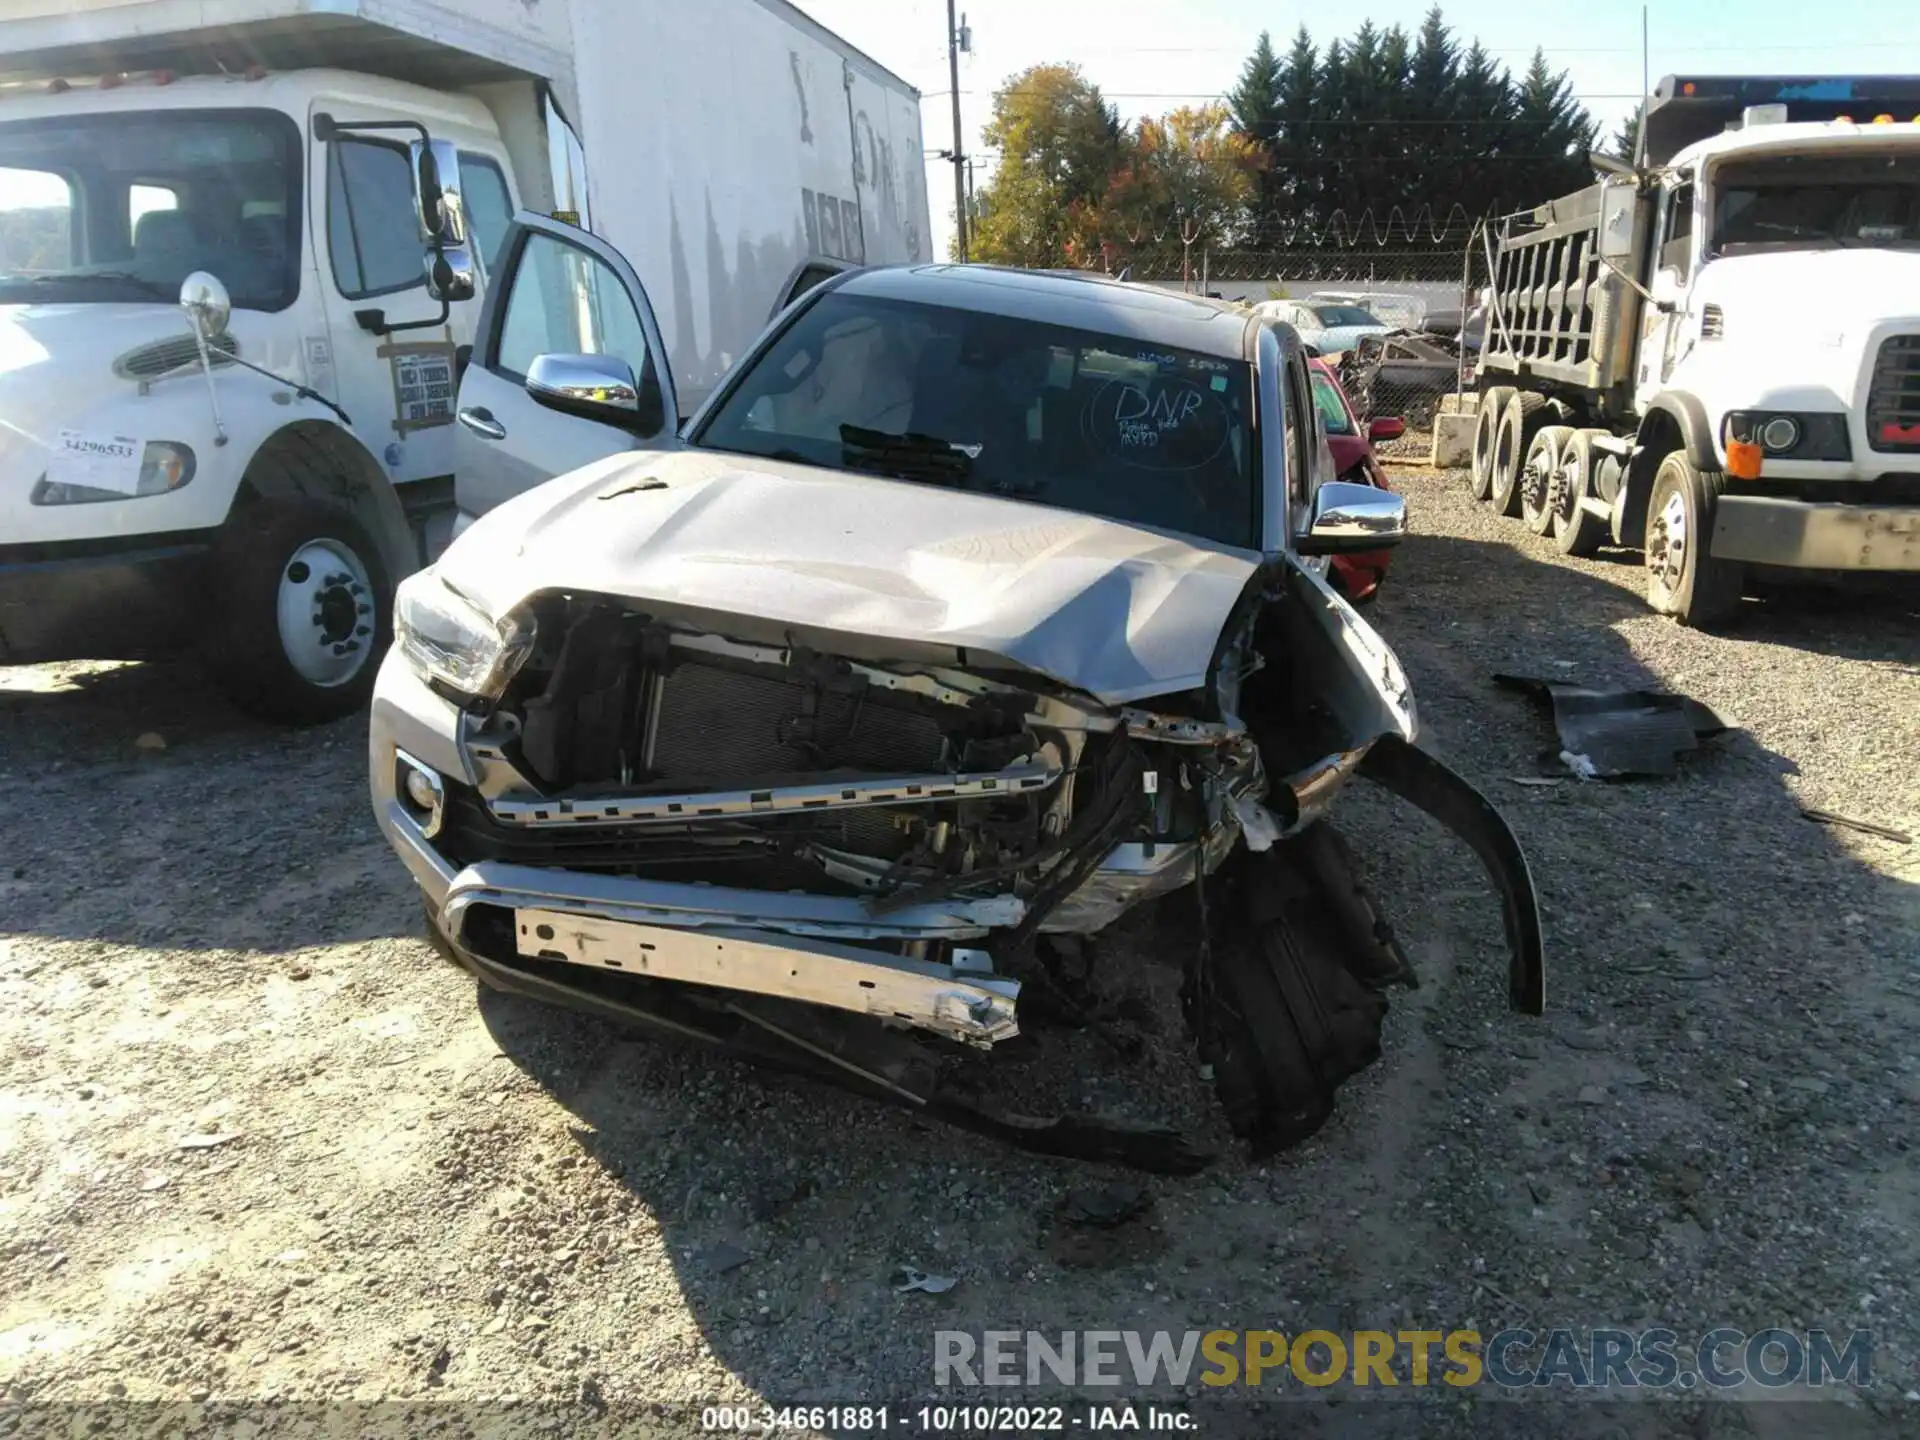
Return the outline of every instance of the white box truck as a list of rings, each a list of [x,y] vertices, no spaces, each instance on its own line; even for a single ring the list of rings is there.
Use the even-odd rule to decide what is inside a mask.
[[[521,351],[604,351],[627,358],[654,403],[601,448],[671,444],[675,428],[795,287],[847,266],[926,259],[929,243],[916,91],[781,0],[470,0],[461,11],[419,0],[24,0],[0,17],[0,665],[202,651],[233,698],[260,715],[303,723],[347,713],[364,701],[389,629],[390,589],[452,524],[456,473],[470,453],[496,488],[512,479]],[[463,374],[481,401],[457,406]]]
[[[1495,246],[1473,459],[1475,493],[1577,554],[1611,541],[1644,546],[1649,604],[1690,624],[1710,625],[1738,614],[1747,578],[1770,571],[1920,573],[1920,78],[1665,78],[1646,109],[1638,166],[1613,166],[1600,184],[1505,220]]]

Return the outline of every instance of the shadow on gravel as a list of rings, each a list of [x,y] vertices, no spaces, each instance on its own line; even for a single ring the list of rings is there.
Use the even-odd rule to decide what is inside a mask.
[[[197,667],[187,662],[118,665],[78,664],[0,670],[0,781],[8,794],[0,817],[0,932],[143,947],[273,953],[418,933],[418,900],[375,826],[367,797],[365,713],[310,730],[277,728],[251,720],[231,707]]]
[[[1632,688],[1667,688],[1632,655],[1614,626],[1644,613],[1637,593],[1503,546],[1419,534],[1407,542],[1370,620],[1392,640],[1413,677],[1431,746],[1483,788],[1518,829],[1539,883],[1548,934],[1549,1015],[1543,1024],[1508,1014],[1495,904],[1456,841],[1363,790],[1339,815],[1409,953],[1430,966],[1422,991],[1404,997],[1381,1064],[1349,1086],[1322,1136],[1264,1169],[1228,1146],[1212,1171],[1193,1181],[1146,1180],[1167,1222],[1080,1266],[1055,1249],[1043,1216],[1069,1187],[1127,1178],[1089,1166],[1029,1157],[836,1091],[671,1044],[634,1040],[599,1022],[483,991],[480,1012],[503,1052],[573,1115],[581,1153],[627,1187],[658,1223],[686,1305],[719,1360],[772,1404],[930,1395],[936,1329],[1427,1328],[1669,1325],[1679,1332],[1863,1324],[1849,1279],[1862,1215],[1904,1193],[1896,1223],[1919,1221],[1910,1185],[1869,1193],[1899,1157],[1880,1135],[1881,1066],[1906,1043],[1915,1007],[1871,993],[1920,937],[1901,883],[1865,867],[1804,819],[1779,779],[1791,765],[1742,733],[1689,758],[1674,781],[1579,784],[1554,760],[1551,724],[1526,700],[1494,688],[1491,673],[1507,669]],[[1344,1385],[1320,1392],[1350,1404],[1290,1407],[1288,1433],[1435,1434],[1620,1434],[1621,1412],[1498,1407],[1499,1415],[1356,1404],[1369,1394]],[[1169,1011],[1149,1063],[1043,1069],[1028,1108],[1059,1108],[1132,1090],[1150,1113],[1205,1103]],[[889,1273],[901,1264],[960,1278],[949,1295],[895,1294]],[[1690,1406],[1630,1419],[1632,1434],[1707,1433]],[[946,1392],[970,1401],[1106,1399],[1042,1387]],[[1213,1433],[1242,1433],[1231,1401],[1208,1395]],[[1912,1241],[1881,1241],[1895,1270],[1915,1262]],[[1807,1194],[1820,1194],[1824,1229],[1801,1229]],[[1904,622],[1895,614],[1875,633],[1892,646]]]

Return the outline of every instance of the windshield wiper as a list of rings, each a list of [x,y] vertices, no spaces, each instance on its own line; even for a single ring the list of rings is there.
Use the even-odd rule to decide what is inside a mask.
[[[848,468],[875,471],[908,480],[947,484],[962,484],[971,476],[973,463],[981,446],[960,446],[941,438],[913,432],[894,434],[843,423],[838,429],[843,443],[842,463]]]

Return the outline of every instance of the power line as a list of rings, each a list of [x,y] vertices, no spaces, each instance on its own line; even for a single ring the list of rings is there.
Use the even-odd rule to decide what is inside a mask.
[[[1124,92],[1101,89],[1101,96],[1106,99],[1200,100],[1205,101],[1224,100],[1226,91],[1196,92]],[[1643,97],[1637,92],[1594,92],[1571,94],[1568,98],[1578,100],[1639,100]],[[1048,93],[1045,87],[1021,87],[1016,89],[988,91],[963,90],[959,93],[965,98],[985,94],[996,96],[1004,95],[1019,96],[1038,93]],[[922,100],[945,98],[951,91],[922,92]]]

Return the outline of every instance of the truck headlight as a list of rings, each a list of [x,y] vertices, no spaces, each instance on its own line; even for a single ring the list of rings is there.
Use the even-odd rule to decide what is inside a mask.
[[[179,442],[151,441],[144,448],[133,489],[83,484],[71,481],[53,481],[43,476],[30,494],[30,503],[37,505],[58,505],[120,500],[163,494],[181,489],[193,479],[197,466],[192,448]]]
[[[396,647],[424,679],[463,698],[497,700],[534,647],[534,626],[513,613],[496,621],[430,569],[411,576],[397,587],[394,604]]]
[[[1738,411],[1727,414],[1723,427],[1724,438],[1760,446],[1767,457],[1792,460],[1845,461],[1852,459],[1847,417],[1844,413]]]

